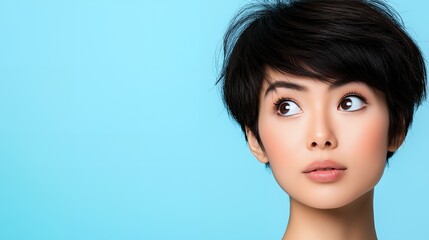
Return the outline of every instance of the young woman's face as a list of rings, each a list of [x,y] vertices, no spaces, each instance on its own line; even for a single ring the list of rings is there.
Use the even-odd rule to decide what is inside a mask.
[[[263,162],[269,162],[275,178],[281,187],[295,200],[309,206],[322,209],[342,207],[348,204],[372,190],[381,177],[385,166],[387,150],[396,151],[388,142],[389,115],[384,94],[360,82],[353,82],[342,85],[336,85],[306,78],[283,74],[272,70],[267,71],[272,83],[265,82],[262,89],[260,99],[259,132],[265,151],[262,151],[252,135],[249,139],[249,145],[257,158]]]

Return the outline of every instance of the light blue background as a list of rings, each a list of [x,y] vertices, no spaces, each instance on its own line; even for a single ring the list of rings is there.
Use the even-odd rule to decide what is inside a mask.
[[[219,88],[214,85],[219,69],[222,36],[231,17],[245,1],[130,1],[18,1],[0,0],[0,239],[280,239],[286,226],[288,214],[288,199],[275,182],[270,172],[249,153],[240,129],[228,116],[221,101]],[[428,125],[429,106],[427,102],[419,110],[406,142],[393,159],[376,191],[375,212],[379,239],[422,239],[428,235],[429,197]],[[389,1],[401,14],[411,34],[429,58],[428,4],[423,1]]]

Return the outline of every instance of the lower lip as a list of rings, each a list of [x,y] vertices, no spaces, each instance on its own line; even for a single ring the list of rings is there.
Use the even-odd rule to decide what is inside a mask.
[[[304,174],[311,180],[315,182],[322,183],[330,183],[335,182],[341,179],[341,177],[345,174],[345,170],[328,170],[324,171],[315,171],[307,173]]]

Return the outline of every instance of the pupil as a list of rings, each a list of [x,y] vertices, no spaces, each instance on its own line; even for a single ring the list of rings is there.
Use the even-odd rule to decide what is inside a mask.
[[[280,106],[280,110],[281,114],[285,114],[290,110],[290,106],[289,103],[285,102],[286,103],[282,103]]]
[[[349,109],[352,105],[352,101],[350,99],[346,99],[341,103],[341,107],[344,109]]]

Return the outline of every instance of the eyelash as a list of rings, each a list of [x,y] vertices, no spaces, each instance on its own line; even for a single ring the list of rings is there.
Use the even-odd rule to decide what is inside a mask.
[[[368,103],[366,97],[362,96],[364,95],[356,91],[349,91],[341,98],[338,105],[346,98],[351,96],[355,96],[359,98],[363,101],[364,104],[366,104]],[[279,108],[279,106],[282,102],[287,101],[292,101],[296,103],[296,101],[290,98],[284,98],[282,97],[275,101],[273,108],[274,112],[278,112]]]
[[[351,91],[347,92],[340,100],[339,103],[340,103],[346,98],[351,96],[355,96],[359,98],[363,101],[364,104],[367,104],[368,103],[366,97],[362,96],[364,95],[356,91]]]
[[[282,102],[287,101],[292,101],[296,103],[296,101],[290,98],[282,98],[284,97],[280,98],[277,100],[276,101],[274,104],[273,108],[274,112],[278,112],[279,111],[279,107]]]

